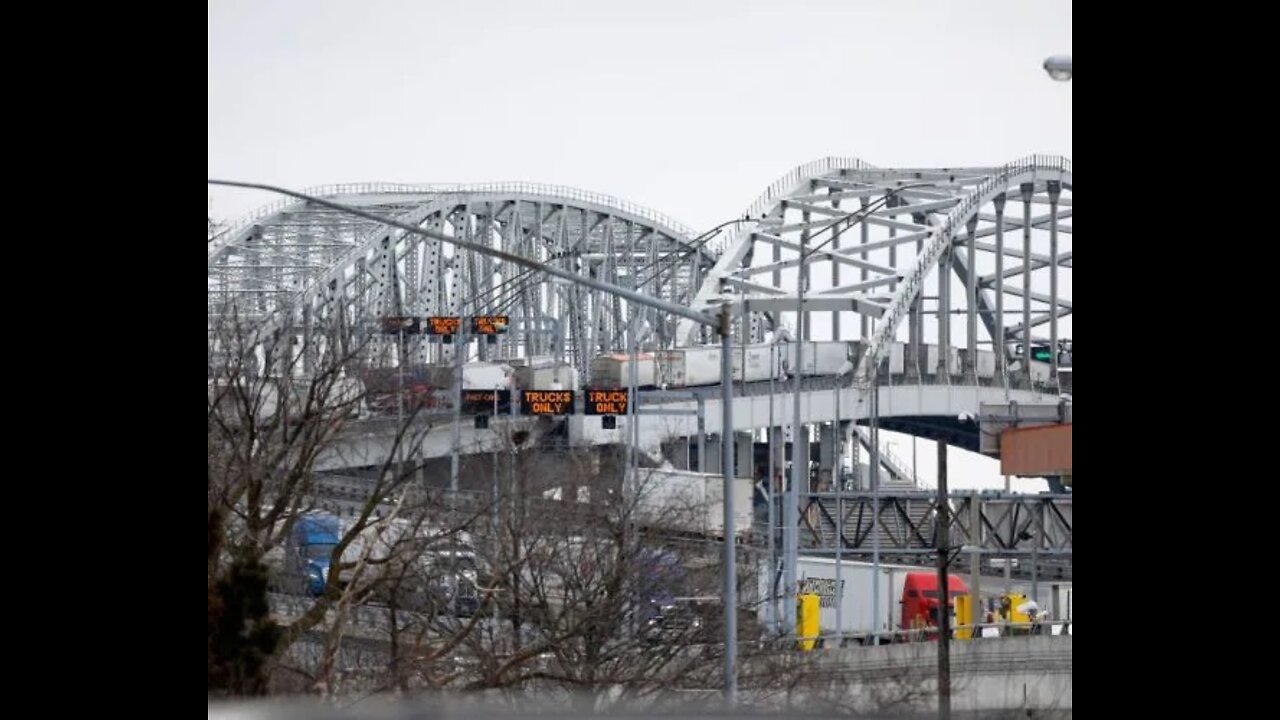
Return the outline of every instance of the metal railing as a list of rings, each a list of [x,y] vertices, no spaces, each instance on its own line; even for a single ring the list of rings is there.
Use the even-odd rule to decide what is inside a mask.
[[[996,621],[974,625],[950,625],[951,642],[987,641],[1013,637],[1042,636],[1073,636],[1072,621],[1068,619],[1046,619],[1041,621],[1021,622]],[[886,630],[877,634],[881,644],[894,644],[936,642],[939,636],[939,629],[935,626],[924,626],[919,628]],[[829,632],[803,638],[818,640],[823,648],[831,648],[872,644],[869,633],[843,633]]]

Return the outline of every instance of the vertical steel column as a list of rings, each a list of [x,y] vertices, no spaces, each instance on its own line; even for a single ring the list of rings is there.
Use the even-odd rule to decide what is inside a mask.
[[[871,414],[869,424],[869,465],[872,502],[871,534],[873,555],[872,596],[872,641],[875,646],[879,644],[880,617],[879,613],[880,551],[879,515],[880,511],[879,496],[879,464],[878,419],[879,405],[878,372],[874,372],[872,379],[870,406]]]
[[[832,429],[835,443],[835,458],[832,479],[836,495],[835,576],[835,589],[833,595],[836,611],[837,647],[843,647],[843,622],[842,605],[843,593],[842,560],[844,507],[843,506],[843,482],[840,476],[843,464],[842,444],[844,439],[840,409],[841,388],[838,376],[835,389],[835,415]]]
[[[1031,295],[1032,291],[1031,232],[1032,221],[1031,210],[1031,202],[1034,192],[1034,183],[1022,183],[1020,188],[1024,206],[1023,229],[1023,310],[1022,343],[1022,356],[1023,374],[1030,389],[1032,381],[1031,368]]]
[[[972,631],[969,639],[977,639],[981,636],[977,626],[982,623],[984,616],[982,606],[981,583],[981,563],[982,535],[980,493],[975,490],[970,496],[970,533],[969,544],[972,549],[970,557],[971,580],[970,578],[971,615],[969,622]]]
[[[1004,211],[1007,198],[1006,193],[1002,193],[994,199],[996,215],[995,227],[996,233],[995,282],[995,332],[992,337],[993,350],[996,354],[996,375],[1002,384],[1006,383],[1007,359],[1007,346],[1005,340],[1005,330],[1003,313],[1004,301],[1003,279],[1004,275]]]
[[[968,268],[967,279],[967,311],[966,315],[967,323],[966,330],[968,337],[967,346],[967,357],[964,371],[977,386],[977,277],[976,258],[976,239],[975,235],[978,219],[976,213],[967,223],[968,246],[967,259]]]
[[[808,224],[811,220],[811,213],[807,210],[802,212],[802,222],[806,225],[801,231],[800,243],[801,249],[798,268],[798,282],[800,287],[801,297],[807,288],[809,276],[808,268],[806,263],[807,257],[806,249],[811,233]],[[797,335],[798,340],[810,340],[812,319],[810,311],[804,311],[801,306],[800,312],[804,313],[805,317],[800,325],[804,330]]]
[[[834,309],[831,313],[832,325],[832,340],[837,341],[841,340],[840,311]],[[837,253],[841,245],[841,238],[844,232],[838,227],[833,225],[832,251]],[[832,260],[832,283],[831,287],[840,287],[840,262]],[[831,202],[833,208],[839,210],[840,200],[838,196]],[[852,218],[844,220],[845,229],[851,226]],[[828,188],[828,193],[837,190],[834,188]]]
[[[1058,218],[1059,200],[1061,192],[1061,181],[1050,181],[1047,183],[1051,209],[1050,218],[1050,329],[1051,355],[1051,383],[1056,385],[1058,381],[1059,363],[1058,334]]]
[[[734,522],[734,450],[732,367],[732,327],[729,302],[721,307],[720,321],[721,349],[722,454],[724,543],[724,592],[725,654],[724,669],[726,706],[733,707],[736,703],[737,688],[736,661],[737,656],[736,615],[736,530]]]
[[[697,409],[697,440],[698,472],[707,472],[708,463],[706,456],[705,402],[701,396],[700,396],[696,399]]]
[[[860,314],[860,338],[866,340],[869,336],[869,320],[868,316],[864,314]],[[869,224],[863,221],[860,225],[860,244],[865,246],[869,241]],[[866,196],[860,198],[861,213],[865,218],[866,210],[869,202]],[[860,282],[866,282],[868,278],[868,269],[864,266],[860,271]],[[860,255],[863,262],[867,262],[868,252],[864,250]]]
[[[950,279],[952,267],[952,255],[954,251],[954,237],[949,237],[945,248],[940,256],[938,266],[938,290],[939,294],[938,305],[938,357],[936,371],[939,382],[949,382],[949,374],[948,359],[950,347]]]
[[[938,687],[939,719],[950,720],[950,664],[949,660],[950,626],[948,574],[949,538],[949,502],[947,490],[947,444],[941,440],[937,442],[938,454],[937,525],[936,537],[937,543],[937,575],[939,602],[938,609]]]
[[[795,364],[793,368],[794,398],[792,430],[792,463],[791,482],[786,492],[783,519],[784,547],[784,577],[785,587],[783,599],[784,615],[787,632],[794,634],[795,630],[796,577],[798,560],[798,502],[802,476],[802,468],[807,466],[800,457],[801,411],[802,379],[804,338],[806,333],[803,305],[805,292],[804,273],[804,262],[806,257],[808,234],[802,232],[800,240],[798,279],[797,332],[795,340]]]

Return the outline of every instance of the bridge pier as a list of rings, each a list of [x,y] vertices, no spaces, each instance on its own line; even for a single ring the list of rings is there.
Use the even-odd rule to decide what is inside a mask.
[[[799,491],[802,496],[810,492],[812,483],[811,476],[811,425],[804,424],[799,427],[793,442],[792,462],[800,464],[802,482]],[[800,497],[800,505],[803,506],[806,498]]]
[[[722,437],[720,434],[707,434],[705,441],[705,455],[699,456],[699,472],[708,473],[721,473]]]
[[[735,477],[754,479],[753,467],[754,463],[754,440],[752,432],[735,432]]]
[[[832,423],[825,423],[820,426],[819,433],[819,467],[816,490],[820,492],[830,491],[834,489],[835,478],[839,463],[838,434],[836,426]]]

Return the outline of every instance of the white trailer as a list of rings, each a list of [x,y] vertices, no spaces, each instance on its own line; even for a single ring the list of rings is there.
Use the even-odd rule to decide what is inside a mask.
[[[801,359],[803,376],[825,376],[837,374],[843,365],[850,360],[850,343],[841,341],[805,341]],[[797,365],[795,356],[799,343],[792,342],[784,346],[786,354],[786,372],[793,374]]]
[[[676,349],[660,353],[660,373],[661,381],[670,387],[689,387],[719,384],[721,377],[721,349],[717,347],[691,347]]]
[[[734,381],[757,382],[783,378],[782,368],[787,350],[770,344],[760,344],[734,347],[732,355]],[[717,383],[720,377],[717,371]],[[746,362],[744,366],[744,354]]]
[[[516,381],[521,388],[527,390],[571,390],[576,391],[578,387],[578,373],[576,368],[570,365],[561,364],[559,365],[543,365],[519,367],[515,368]]]
[[[463,363],[463,388],[468,389],[505,389],[510,387],[513,370],[510,366],[503,363],[482,362]],[[437,388],[453,387],[456,369],[450,364],[430,365],[426,372],[428,384]]]
[[[920,369],[924,375],[934,375],[938,374],[940,355],[941,355],[939,346],[931,344],[923,347],[924,360]],[[960,375],[962,365],[958,348],[948,346],[945,372],[950,375]]]
[[[637,494],[636,511],[639,525],[699,535],[706,537],[719,538],[725,537],[723,517],[723,479],[722,475],[669,469],[639,468],[628,474],[628,488]],[[753,513],[752,502],[753,482],[748,478],[734,478],[734,530],[738,537],[749,536],[752,528]]]
[[[591,387],[628,387],[630,383],[630,356],[626,354],[609,354],[595,357],[591,364]],[[637,387],[652,387],[658,384],[656,357],[654,353],[637,353]]]
[[[906,344],[902,342],[890,341],[882,348],[878,371],[880,375],[888,374],[899,375],[904,373],[906,365]],[[857,353],[855,363],[861,361],[866,349],[864,345],[855,349]]]
[[[800,593],[813,593],[819,596],[819,625],[822,636],[832,636],[842,632],[845,637],[868,637],[874,632],[888,634],[898,629],[902,610],[901,603],[905,575],[909,572],[929,572],[929,568],[900,565],[880,564],[878,623],[873,620],[872,586],[875,569],[871,563],[843,560],[840,564],[840,586],[836,584],[836,563],[834,558],[807,556],[799,556],[797,567],[797,578]],[[763,586],[761,597],[769,597],[768,586]],[[836,604],[840,605],[840,625],[837,625]],[[759,616],[764,620],[767,609],[762,605]],[[773,580],[762,573],[762,582],[769,583]]]
[[[531,356],[507,359],[507,361],[513,368],[524,367],[539,367],[562,364],[555,356],[547,355],[538,355],[536,356]]]
[[[994,351],[982,350],[978,350],[976,360],[976,373],[979,378],[993,378],[995,374],[996,364],[996,357]]]
[[[900,342],[891,342],[882,362],[887,362],[887,369],[890,374],[903,374],[905,371],[905,344]]]

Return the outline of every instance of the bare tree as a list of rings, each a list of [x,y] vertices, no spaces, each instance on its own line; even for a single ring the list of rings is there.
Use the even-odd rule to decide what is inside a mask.
[[[470,520],[446,508],[438,494],[414,492],[415,463],[402,461],[401,446],[413,446],[432,425],[413,409],[395,426],[391,453],[370,474],[361,494],[345,510],[340,534],[331,547],[322,592],[288,623],[279,623],[270,610],[268,588],[275,586],[301,593],[306,583],[291,582],[272,561],[295,551],[288,542],[299,519],[325,506],[316,463],[326,453],[339,453],[344,432],[366,405],[359,375],[362,345],[349,336],[298,336],[244,319],[233,306],[210,324],[208,425],[209,643],[209,685],[211,693],[262,694],[282,652],[316,631],[327,637],[327,648],[315,665],[300,670],[319,691],[327,693],[337,650],[351,609],[395,597],[415,578],[419,597],[427,578],[412,569],[438,545],[452,541]]]

